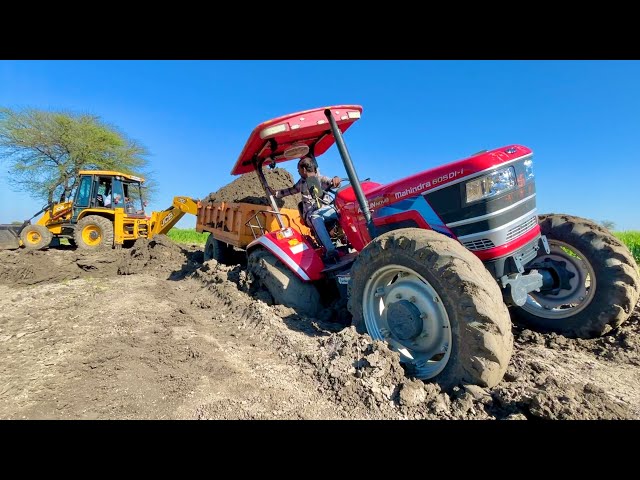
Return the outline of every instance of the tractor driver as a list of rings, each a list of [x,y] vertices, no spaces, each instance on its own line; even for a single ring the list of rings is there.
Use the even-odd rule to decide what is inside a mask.
[[[306,223],[313,226],[319,241],[327,249],[323,259],[325,263],[337,260],[338,254],[335,246],[332,242],[324,222],[337,219],[337,213],[334,207],[330,204],[331,198],[326,194],[325,190],[331,187],[337,188],[340,184],[340,178],[336,176],[332,178],[318,174],[316,159],[305,155],[298,163],[298,172],[301,178],[291,187],[274,191],[270,186],[270,192],[276,198],[280,198],[298,193],[302,195],[303,215]],[[313,184],[320,185],[321,191],[317,191]],[[309,178],[314,180],[308,181]]]

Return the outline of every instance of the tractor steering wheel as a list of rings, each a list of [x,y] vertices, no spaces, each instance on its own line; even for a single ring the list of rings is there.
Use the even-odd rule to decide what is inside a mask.
[[[341,185],[335,189],[332,187],[327,190],[330,193],[334,196],[342,190],[351,186],[351,182],[350,182],[349,178],[341,178],[340,181],[341,181]],[[368,178],[359,181],[362,183],[370,180],[370,178]]]
[[[348,178],[340,178],[341,185],[337,188],[332,186],[325,190],[325,191],[331,198],[329,205],[334,206],[337,193],[344,189],[348,187],[350,183]],[[346,181],[347,185],[343,185]]]
[[[338,193],[343,190],[350,187],[351,185],[349,178],[340,178],[341,184],[338,188],[331,187],[325,191],[328,193],[331,198],[331,202],[328,204],[335,207],[335,199]],[[367,178],[359,181],[362,182],[369,181],[371,178]]]

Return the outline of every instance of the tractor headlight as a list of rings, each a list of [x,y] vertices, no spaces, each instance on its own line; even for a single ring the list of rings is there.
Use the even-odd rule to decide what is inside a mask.
[[[525,181],[528,181],[534,178],[533,165],[533,161],[532,159],[528,159],[524,162],[525,170]]]
[[[515,171],[513,167],[507,167],[495,171],[489,174],[470,181],[466,183],[466,202],[469,203],[484,199],[491,198],[515,187],[516,183],[515,178]]]

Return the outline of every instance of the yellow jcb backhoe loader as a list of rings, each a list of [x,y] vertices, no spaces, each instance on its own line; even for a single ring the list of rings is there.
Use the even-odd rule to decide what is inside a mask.
[[[138,238],[152,238],[156,235],[167,233],[180,219],[186,213],[197,215],[198,200],[180,196],[174,197],[172,206],[160,212],[153,212],[147,217],[144,208],[146,204],[143,198],[143,186],[144,178],[115,171],[83,170],[79,172],[78,185],[72,200],[46,206],[32,218],[44,212],[42,216],[33,224],[28,220],[21,225],[0,225],[0,249],[15,249],[23,246],[28,249],[41,249],[59,244],[59,239],[65,238],[73,245],[85,250],[129,246]]]

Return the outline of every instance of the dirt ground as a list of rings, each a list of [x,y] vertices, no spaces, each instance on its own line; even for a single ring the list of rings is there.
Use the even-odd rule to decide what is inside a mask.
[[[397,356],[383,344],[331,320],[331,312],[324,312],[316,318],[301,317],[290,309],[270,304],[268,296],[249,296],[247,276],[242,266],[226,267],[213,260],[204,263],[201,247],[177,245],[160,235],[151,241],[139,240],[133,248],[100,253],[86,253],[70,249],[0,251],[0,419],[522,419],[640,419],[640,306],[623,326],[604,337],[592,340],[572,340],[553,334],[541,334],[514,326],[515,350],[504,380],[491,390],[469,385],[444,394],[436,385],[406,378]]]

